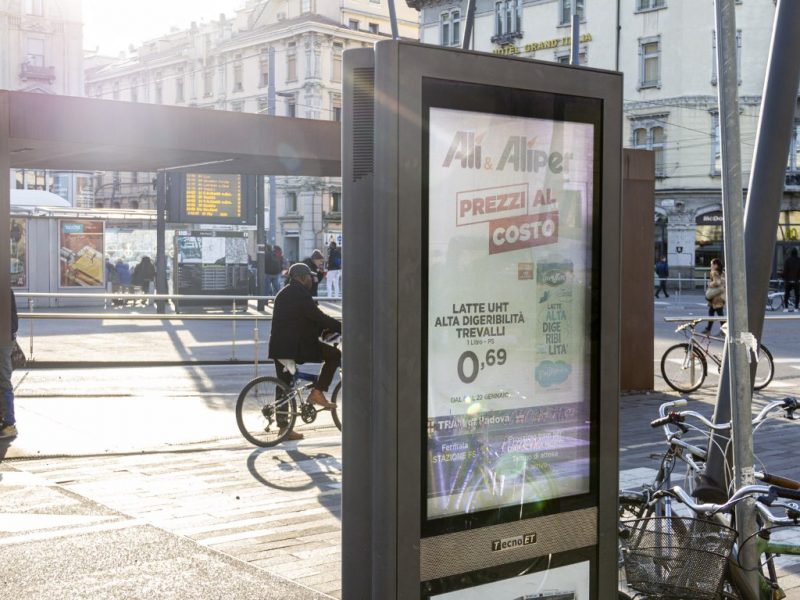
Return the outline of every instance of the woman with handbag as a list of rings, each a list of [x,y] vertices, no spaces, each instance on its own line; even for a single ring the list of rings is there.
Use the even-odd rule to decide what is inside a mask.
[[[18,432],[15,425],[13,385],[11,379],[12,369],[12,355],[17,347],[16,336],[18,325],[18,319],[14,292],[9,287],[10,295],[11,321],[11,336],[12,340],[10,344],[0,345],[0,391],[2,391],[2,398],[0,398],[0,439],[16,437]]]
[[[708,302],[708,317],[723,316],[723,309],[726,301],[725,288],[725,280],[721,261],[715,258],[711,262],[711,269],[709,275],[709,282],[706,291],[706,298]],[[707,335],[710,335],[714,321],[708,321],[706,326],[701,332]]]

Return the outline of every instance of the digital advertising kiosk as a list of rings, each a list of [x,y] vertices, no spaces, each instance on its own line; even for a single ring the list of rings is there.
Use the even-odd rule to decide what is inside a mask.
[[[346,51],[343,147],[344,228],[346,232],[343,370],[347,372],[343,461],[343,598],[367,598],[603,600],[616,597],[617,559],[619,278],[622,74],[388,40],[370,49]]]

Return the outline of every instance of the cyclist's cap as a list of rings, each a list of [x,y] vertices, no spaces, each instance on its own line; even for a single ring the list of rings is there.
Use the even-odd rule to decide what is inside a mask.
[[[310,268],[306,264],[302,263],[294,263],[289,269],[288,274],[290,279],[297,279],[305,275],[312,275]]]

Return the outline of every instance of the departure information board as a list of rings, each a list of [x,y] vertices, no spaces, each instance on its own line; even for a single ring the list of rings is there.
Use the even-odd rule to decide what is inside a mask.
[[[240,219],[242,215],[242,205],[241,176],[232,174],[212,174],[190,173],[186,175],[185,208],[185,214],[190,217],[229,218]]]
[[[254,225],[257,188],[256,177],[251,175],[199,173],[174,173],[167,176],[167,205],[169,222],[184,224],[196,223],[201,224]]]

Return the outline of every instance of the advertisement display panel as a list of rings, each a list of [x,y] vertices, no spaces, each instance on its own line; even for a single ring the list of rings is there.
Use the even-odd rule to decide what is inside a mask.
[[[355,343],[345,346],[343,362],[370,366],[351,373],[350,392],[372,401],[344,407],[343,458],[352,467],[343,476],[342,590],[345,597],[438,599],[479,598],[590,600],[617,597],[618,446],[622,77],[619,73],[398,41],[345,52],[342,184],[350,209],[342,214],[347,233],[345,284],[352,293],[342,312]]]
[[[173,287],[179,294],[196,295],[247,295],[249,282],[247,242],[244,232],[220,231],[197,231],[176,231],[174,239],[174,276]],[[182,299],[181,304],[191,305],[194,301]],[[207,304],[210,302],[197,300],[197,303]]]
[[[11,286],[17,288],[26,288],[28,283],[27,270],[28,223],[28,220],[19,218],[11,217],[10,244],[10,274]]]
[[[585,561],[504,579],[468,588],[431,596],[431,600],[484,600],[488,598],[510,600],[588,600],[590,596],[589,582],[590,562]]]
[[[103,287],[105,283],[104,240],[104,222],[100,220],[61,219],[59,223],[59,243],[60,287]]]
[[[593,214],[597,188],[600,103],[527,91],[497,90],[501,101],[489,95],[485,107],[463,97],[487,97],[486,88],[479,94],[427,81],[429,103],[427,114],[427,352],[426,529],[432,533],[529,517],[592,503],[592,395],[592,298],[595,272]]]

